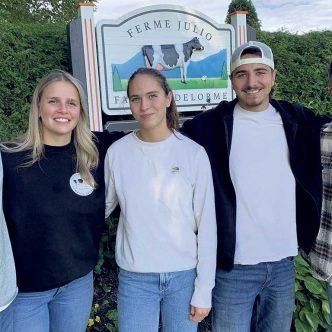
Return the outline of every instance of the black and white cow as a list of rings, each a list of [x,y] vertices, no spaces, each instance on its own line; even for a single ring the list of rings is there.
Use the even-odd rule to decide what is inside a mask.
[[[195,37],[189,41],[185,43],[180,44],[158,45],[144,45],[142,48],[143,55],[146,63],[146,67],[151,67],[160,70],[167,70],[175,68],[180,66],[181,78],[181,82],[186,83],[187,72],[187,68],[194,50],[203,50],[204,48],[197,37]]]

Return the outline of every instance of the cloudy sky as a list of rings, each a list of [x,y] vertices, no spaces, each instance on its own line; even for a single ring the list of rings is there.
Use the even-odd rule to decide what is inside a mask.
[[[263,30],[268,31],[278,31],[284,29],[292,33],[297,33],[301,34],[306,32],[320,30],[332,30],[332,4],[331,0],[273,0],[269,1],[263,0],[252,0],[257,12],[258,16],[262,23]],[[224,23],[230,1],[231,0],[136,0],[99,0],[94,18],[96,22],[101,19],[115,19],[131,11],[141,7],[160,4],[165,4],[176,5],[190,8],[200,12],[210,17],[219,23]]]

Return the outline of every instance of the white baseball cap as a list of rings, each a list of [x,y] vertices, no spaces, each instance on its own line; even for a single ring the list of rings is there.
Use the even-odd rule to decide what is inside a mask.
[[[274,69],[274,63],[272,49],[265,44],[261,42],[255,41],[250,41],[247,43],[243,44],[234,50],[231,59],[231,73],[238,67],[244,64],[263,64],[267,65],[273,69]],[[257,49],[261,53],[261,57],[245,58],[241,60],[242,53],[248,49]]]

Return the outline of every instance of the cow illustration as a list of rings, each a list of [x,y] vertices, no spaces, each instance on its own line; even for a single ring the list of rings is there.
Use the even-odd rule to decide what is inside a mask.
[[[157,45],[144,45],[142,48],[143,55],[146,63],[146,67],[151,67],[160,70],[167,70],[175,68],[180,66],[181,78],[181,82],[186,83],[187,72],[187,68],[194,50],[204,50],[204,48],[197,37],[195,37],[189,41],[185,43],[179,44]]]

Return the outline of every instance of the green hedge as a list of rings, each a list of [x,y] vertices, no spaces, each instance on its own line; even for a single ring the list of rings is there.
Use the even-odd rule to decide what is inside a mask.
[[[312,269],[304,259],[300,253],[295,260],[295,301],[296,306],[293,318],[294,322],[294,326],[297,332],[309,332],[326,331],[329,329],[330,317],[330,310],[326,290],[326,285],[325,283],[314,278],[312,274]]]
[[[277,72],[275,95],[276,98],[290,100],[288,101],[298,102],[315,109],[320,113],[326,113],[331,112],[331,98],[328,93],[327,88],[328,76],[327,72],[329,63],[332,61],[332,31],[326,31],[322,32],[313,32],[303,35],[291,34],[287,32],[273,32],[275,33],[262,32],[258,34],[258,39],[270,46],[273,50]]]
[[[0,20],[1,28],[0,33],[0,56],[2,60],[0,64],[0,71],[1,75],[0,86],[0,140],[5,140],[15,137],[26,129],[28,112],[32,94],[38,80],[52,69],[63,69],[68,71],[70,69],[66,28],[64,24],[39,23],[31,24],[10,24]],[[327,92],[327,67],[332,58],[332,30],[323,32],[314,32],[303,35],[294,35],[287,32],[277,32],[273,33],[263,32],[258,33],[259,40],[267,43],[273,49],[277,73],[277,80],[275,92],[275,97],[298,102],[315,109],[321,113],[330,112],[331,98]]]
[[[38,80],[45,74],[54,69],[61,69],[68,70],[69,65],[68,58],[68,49],[66,31],[66,27],[62,25],[51,24],[47,23],[38,24],[19,24],[15,25],[6,23],[0,21],[1,26],[0,33],[0,38],[1,42],[0,49],[0,71],[1,75],[0,84],[0,140],[6,140],[15,137],[25,131],[27,124],[28,115],[32,94]]]

